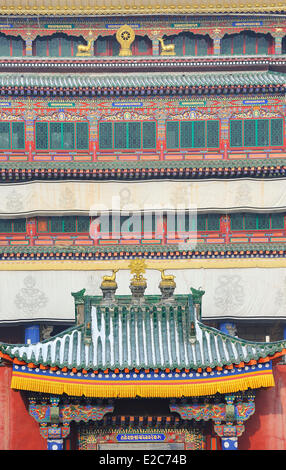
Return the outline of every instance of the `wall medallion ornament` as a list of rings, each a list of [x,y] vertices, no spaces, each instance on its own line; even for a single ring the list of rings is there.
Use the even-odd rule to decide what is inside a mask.
[[[24,287],[20,289],[18,293],[15,297],[15,305],[20,309],[26,314],[34,315],[38,312],[40,308],[42,308],[47,304],[48,300],[46,296],[40,289],[36,288],[36,281],[33,276],[28,276],[24,278]]]
[[[131,45],[134,42],[135,38],[135,34],[133,30],[130,26],[126,25],[123,25],[123,26],[119,28],[116,34],[116,38],[120,45],[119,57],[120,56],[132,56]]]
[[[239,312],[242,307],[244,301],[245,295],[243,284],[241,277],[237,275],[226,275],[224,276],[219,276],[218,281],[218,285],[215,291],[214,299],[214,303],[220,314],[226,316],[230,316]]]

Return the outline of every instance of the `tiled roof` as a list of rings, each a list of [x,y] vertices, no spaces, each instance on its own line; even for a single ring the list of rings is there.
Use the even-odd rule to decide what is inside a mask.
[[[130,74],[84,74],[76,75],[60,74],[62,75],[48,74],[43,75],[37,74],[0,74],[0,87],[45,87],[68,88],[88,87],[89,88],[118,88],[165,87],[222,86],[267,85],[282,85],[286,84],[286,74],[278,72],[264,71],[258,71],[256,72],[221,72],[205,73],[201,72],[193,73],[170,73],[166,74],[158,73]]]
[[[100,161],[92,162],[59,162],[49,161],[44,163],[24,162],[1,162],[0,177],[0,181],[8,181],[55,180],[69,179],[70,180],[82,179],[91,180],[124,180],[128,181],[136,179],[140,180],[165,179],[183,179],[224,178],[239,178],[243,177],[260,178],[274,178],[285,177],[286,173],[286,160],[275,158],[264,159],[242,160],[207,160],[155,161],[146,161],[142,160],[130,161],[112,161],[104,162]]]
[[[158,305],[158,299],[146,297],[146,305],[139,307],[123,301],[108,307],[101,306],[87,295],[85,307],[90,313],[90,326],[86,323],[69,329],[51,339],[32,345],[12,345],[2,344],[0,348],[3,354],[8,355],[13,359],[37,366],[41,365],[45,366],[81,370],[111,370],[158,369],[163,370],[204,369],[267,359],[286,348],[286,340],[268,343],[252,342],[228,335],[205,325],[196,318],[192,296],[178,296],[176,304]]]

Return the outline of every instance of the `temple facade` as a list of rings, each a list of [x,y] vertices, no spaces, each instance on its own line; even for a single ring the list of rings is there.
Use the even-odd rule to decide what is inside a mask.
[[[182,1],[178,6],[171,0],[154,3],[147,1],[75,0],[0,0],[0,408],[0,449],[102,449],[245,450],[286,448],[285,420],[286,354],[286,142],[285,138],[286,42],[285,1],[274,1],[259,5],[252,1]]]

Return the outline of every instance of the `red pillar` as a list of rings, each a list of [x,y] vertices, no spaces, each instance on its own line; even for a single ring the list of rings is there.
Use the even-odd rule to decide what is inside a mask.
[[[286,365],[278,364],[273,369],[275,383],[275,387],[265,388],[259,389],[256,394],[255,403],[256,411],[245,424],[245,431],[238,441],[239,450],[286,450]]]
[[[25,402],[24,395],[20,392],[12,390],[10,386],[12,371],[11,367],[2,366],[0,369],[0,450],[47,450],[47,445],[46,440],[41,437],[38,423],[29,414],[27,406]]]

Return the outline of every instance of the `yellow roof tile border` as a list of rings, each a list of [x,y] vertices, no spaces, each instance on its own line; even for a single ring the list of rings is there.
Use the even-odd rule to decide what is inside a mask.
[[[257,257],[252,258],[228,259],[200,259],[178,260],[161,260],[163,259],[153,260],[145,259],[146,263],[146,269],[171,269],[175,270],[188,269],[230,269],[253,268],[286,268],[286,258],[271,258],[269,259]],[[58,260],[32,261],[28,260],[8,261],[0,261],[0,271],[83,271],[87,270],[92,271],[112,269],[116,268],[129,270],[130,260],[117,260],[92,260],[88,261],[84,260]]]
[[[198,1],[180,0],[178,3],[173,0],[159,0],[155,2],[148,0],[42,0],[0,0],[0,15],[7,15],[66,16],[90,16],[119,15],[174,14],[243,13],[275,13],[286,11],[286,0],[266,0],[258,2],[257,0],[204,0]]]

